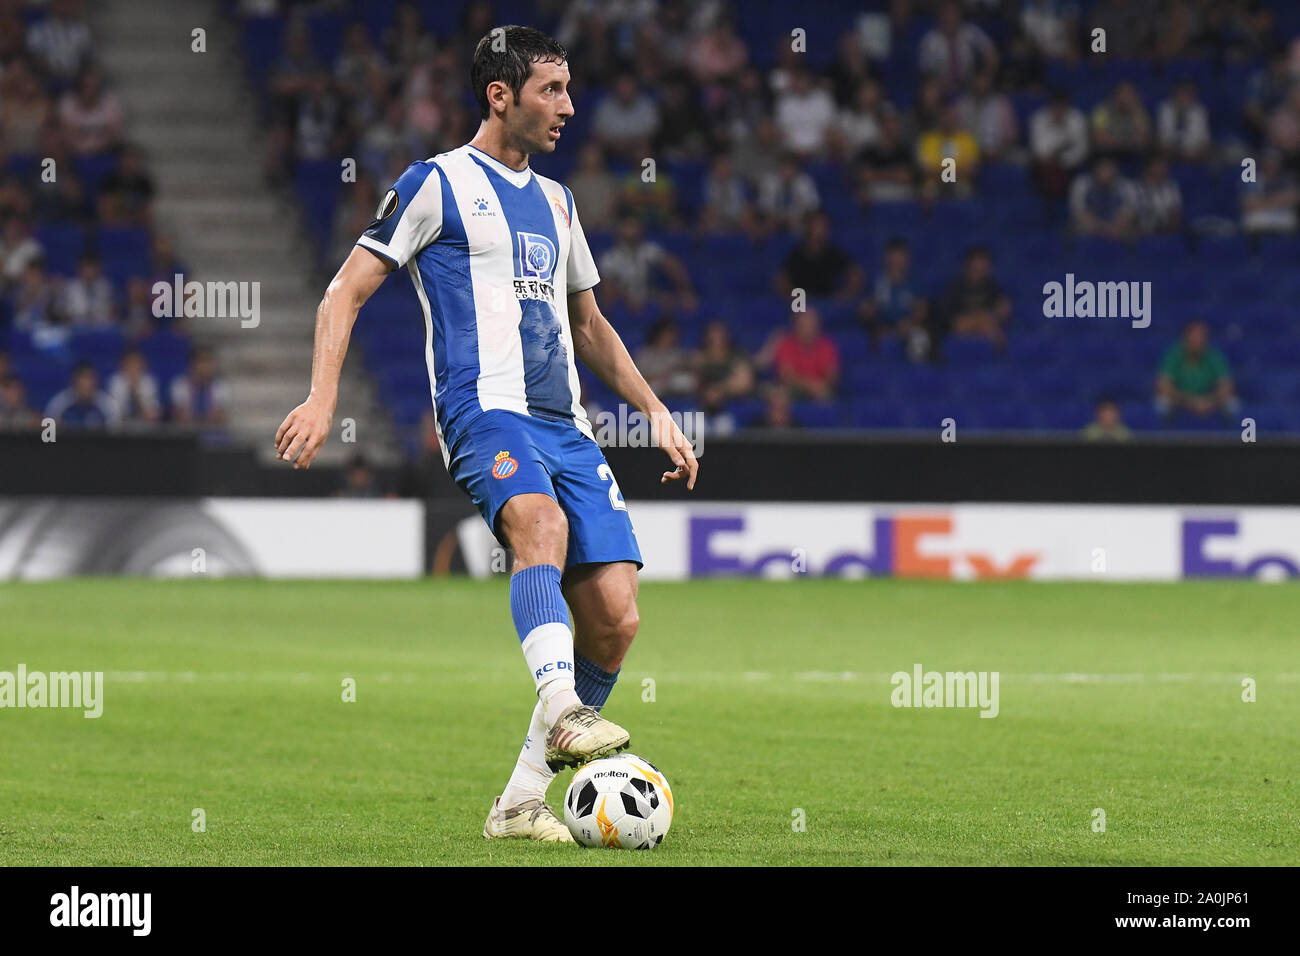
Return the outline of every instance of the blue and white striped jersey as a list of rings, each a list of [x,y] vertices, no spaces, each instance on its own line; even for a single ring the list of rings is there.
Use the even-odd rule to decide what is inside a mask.
[[[582,405],[567,308],[567,295],[594,287],[600,280],[568,188],[531,170],[515,171],[469,144],[409,166],[385,197],[359,244],[409,271],[426,321],[425,357],[445,464],[460,437],[486,409],[505,409],[554,421],[570,421],[589,438],[594,435]]]

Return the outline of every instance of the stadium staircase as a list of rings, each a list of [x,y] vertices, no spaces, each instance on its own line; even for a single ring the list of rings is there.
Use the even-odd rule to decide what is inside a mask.
[[[272,436],[286,413],[305,398],[309,382],[315,311],[326,281],[318,274],[297,205],[280,196],[263,182],[262,167],[265,150],[251,95],[237,53],[238,33],[214,0],[169,0],[164,16],[154,4],[91,4],[95,33],[103,46],[96,52],[128,115],[128,137],[145,149],[157,189],[155,212],[159,227],[175,238],[178,258],[188,266],[187,281],[260,281],[260,323],[244,329],[238,318],[191,319],[193,338],[215,348],[232,388],[231,437],[249,444],[266,460],[273,460]],[[389,463],[398,449],[388,416],[381,409],[359,359],[353,359],[345,370],[332,438],[318,460],[336,464],[360,449],[377,463]],[[356,445],[338,441],[342,418],[356,420]],[[191,30],[206,28],[207,53],[191,52]]]

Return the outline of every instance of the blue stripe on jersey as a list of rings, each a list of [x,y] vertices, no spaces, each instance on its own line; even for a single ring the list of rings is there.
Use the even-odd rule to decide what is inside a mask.
[[[480,411],[477,394],[479,370],[477,324],[467,235],[447,175],[437,166],[440,173],[443,205],[442,230],[438,241],[428,246],[418,258],[418,271],[430,309],[433,331],[434,369],[436,377],[435,409],[448,449],[454,448],[460,432],[458,427],[471,423]]]
[[[398,194],[398,204],[396,209],[382,220],[374,220],[363,234],[387,245],[391,243],[396,228],[410,203],[423,185],[429,174],[435,170],[434,164],[426,161],[418,161],[409,165],[392,187]],[[445,189],[445,176],[440,175]]]
[[[516,187],[474,156],[475,161],[485,171],[499,199],[511,236],[516,285],[531,291],[543,283],[550,288],[550,298],[520,297],[521,317],[519,329],[523,355],[525,395],[529,415],[552,420],[573,420],[572,391],[569,381],[568,353],[561,336],[561,326],[555,303],[555,274],[558,262],[559,240],[549,199],[534,176],[524,188]]]

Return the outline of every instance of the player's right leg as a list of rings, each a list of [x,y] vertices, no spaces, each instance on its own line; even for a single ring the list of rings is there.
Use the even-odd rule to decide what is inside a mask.
[[[501,536],[514,550],[515,563],[511,581],[511,610],[529,668],[536,683],[546,731],[544,749],[545,764],[553,771],[611,754],[629,746],[628,731],[601,716],[596,708],[584,705],[575,690],[573,633],[569,627],[569,612],[561,587],[561,574],[568,548],[568,521],[555,499],[548,495],[524,494],[510,498],[501,509],[499,520]]]

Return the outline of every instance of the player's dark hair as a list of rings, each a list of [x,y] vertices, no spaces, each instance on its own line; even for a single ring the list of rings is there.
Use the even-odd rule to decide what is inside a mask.
[[[486,119],[491,115],[486,89],[491,82],[501,82],[511,89],[518,105],[521,92],[531,73],[533,63],[542,62],[563,63],[567,61],[567,51],[558,41],[537,29],[514,25],[494,28],[479,41],[474,52],[470,73],[471,86],[479,105],[481,119]]]

